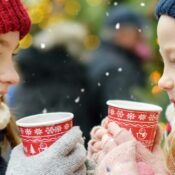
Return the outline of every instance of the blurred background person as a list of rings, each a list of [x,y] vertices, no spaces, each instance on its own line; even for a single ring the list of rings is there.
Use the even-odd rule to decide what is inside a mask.
[[[131,7],[124,5],[119,5],[114,7],[109,10],[101,32],[101,43],[98,49],[90,55],[90,58],[87,63],[88,67],[88,75],[91,88],[91,103],[90,110],[96,123],[99,123],[101,119],[100,117],[105,117],[107,114],[107,110],[106,101],[109,99],[138,100],[133,94],[132,91],[134,87],[144,87],[146,78],[145,73],[143,68],[143,64],[151,58],[151,50],[148,43],[148,38],[146,30],[148,26],[148,22],[145,17],[135,11]]]
[[[38,33],[34,38],[33,44],[30,48],[20,52],[16,59],[18,68],[22,78],[22,83],[15,87],[11,87],[8,94],[8,102],[10,105],[12,113],[16,116],[17,119],[27,116],[40,113],[49,112],[64,111],[72,112],[74,115],[74,125],[79,125],[88,141],[89,132],[92,127],[91,121],[87,109],[87,103],[88,89],[85,66],[77,59],[80,59],[84,50],[83,40],[87,32],[83,25],[73,22],[67,21],[53,26]]]

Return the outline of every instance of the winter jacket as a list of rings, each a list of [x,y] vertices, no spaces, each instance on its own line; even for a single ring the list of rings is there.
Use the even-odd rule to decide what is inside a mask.
[[[91,121],[88,114],[86,97],[87,99],[88,95],[88,89],[85,70],[85,66],[75,59],[68,53],[64,47],[56,47],[48,51],[43,52],[33,47],[29,49],[21,52],[17,59],[17,65],[22,77],[22,83],[13,90],[14,91],[11,95],[10,102],[12,112],[19,120],[19,118],[27,116],[44,112],[54,112],[63,111],[72,112],[74,115],[74,125],[80,126],[87,140],[89,136],[89,132],[93,125],[90,123]]]

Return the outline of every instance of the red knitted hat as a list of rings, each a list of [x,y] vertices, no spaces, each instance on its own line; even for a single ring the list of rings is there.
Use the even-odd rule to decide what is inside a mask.
[[[0,33],[7,33],[11,31],[19,31],[20,33],[20,39],[21,39],[29,32],[31,25],[31,21],[26,10],[22,4],[20,0],[0,0]]]

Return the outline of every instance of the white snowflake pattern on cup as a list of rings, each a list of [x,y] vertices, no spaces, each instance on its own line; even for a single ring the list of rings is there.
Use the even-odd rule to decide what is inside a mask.
[[[55,132],[59,132],[58,133],[62,131],[62,127],[60,126],[56,126],[55,128]]]
[[[157,117],[155,114],[150,114],[149,119],[149,121],[156,121]]]
[[[39,128],[38,128],[34,130],[34,133],[37,135],[41,135],[43,133],[41,129]]]
[[[25,128],[25,134],[29,136],[29,135],[33,134],[32,133],[31,129],[27,128],[26,130]]]
[[[64,125],[64,129],[66,130],[70,128],[68,127],[70,127],[68,123]]]
[[[146,115],[144,114],[140,114],[138,117],[138,119],[143,121],[144,120],[146,119]]]
[[[55,131],[56,130],[52,127],[47,127],[45,130],[46,133],[49,134],[53,134]]]
[[[133,120],[135,118],[135,114],[131,113],[129,113],[128,112],[127,117],[129,120]]]
[[[114,115],[115,114],[115,110],[113,109],[111,109],[110,112],[111,115]]]
[[[120,118],[122,118],[124,114],[121,110],[118,110],[117,112],[117,116]]]

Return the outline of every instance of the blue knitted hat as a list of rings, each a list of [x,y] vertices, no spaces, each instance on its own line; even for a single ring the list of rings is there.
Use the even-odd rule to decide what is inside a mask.
[[[160,0],[157,5],[156,7],[155,14],[158,19],[159,19],[162,14],[164,14],[172,17],[175,18],[175,0]]]

